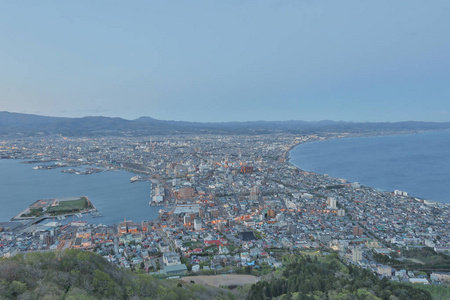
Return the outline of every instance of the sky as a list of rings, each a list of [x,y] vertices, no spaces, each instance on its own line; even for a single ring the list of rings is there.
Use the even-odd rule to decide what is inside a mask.
[[[202,121],[304,120],[383,121],[450,121],[450,1],[396,0],[328,0],[235,0],[87,1],[0,1],[0,111],[6,111],[53,116],[77,117],[98,115],[133,119],[143,116],[166,120]]]

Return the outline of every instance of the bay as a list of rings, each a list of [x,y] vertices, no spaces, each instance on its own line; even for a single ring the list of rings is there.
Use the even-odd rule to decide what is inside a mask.
[[[408,192],[410,196],[446,203],[450,203],[450,131],[438,131],[416,134],[336,139],[325,141],[301,144],[293,149],[290,153],[291,163],[303,170],[345,179],[351,182],[359,182],[364,185],[388,191],[399,190]]]
[[[82,218],[72,217],[68,220],[82,220],[90,223],[113,224],[122,221],[126,218],[136,222],[157,219],[160,207],[149,207],[151,183],[147,182],[140,182],[130,183],[130,179],[134,174],[124,171],[109,171],[87,175],[80,175],[61,173],[62,168],[47,170],[33,170],[32,168],[36,164],[24,164],[17,160],[0,160],[0,221],[8,221],[35,201],[41,199],[49,199],[82,196],[87,196],[102,216],[98,218],[83,215]]]

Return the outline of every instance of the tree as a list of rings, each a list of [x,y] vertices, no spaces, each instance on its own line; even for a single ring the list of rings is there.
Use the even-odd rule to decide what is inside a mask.
[[[92,286],[93,286],[95,292],[100,295],[106,297],[110,297],[115,295],[115,283],[107,273],[98,270],[94,270],[94,277],[92,282]]]
[[[7,296],[11,298],[16,298],[20,295],[27,291],[27,287],[25,283],[18,281],[12,281],[12,282],[8,287],[6,293]]]

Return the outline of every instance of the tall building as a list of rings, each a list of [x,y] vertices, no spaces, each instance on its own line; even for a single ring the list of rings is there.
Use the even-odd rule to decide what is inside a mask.
[[[277,214],[275,210],[271,209],[268,209],[267,212],[267,217],[272,219],[276,217]]]
[[[353,235],[356,236],[362,236],[363,234],[363,229],[359,227],[359,225],[355,226],[353,228]]]
[[[202,228],[202,222],[200,220],[196,219],[194,221],[194,230],[201,230]]]
[[[236,221],[234,219],[230,218],[228,219],[227,220],[227,226],[230,227],[234,227],[236,223]]]
[[[355,263],[357,263],[362,260],[362,250],[358,248],[353,248],[352,251],[352,261]]]
[[[224,232],[225,230],[225,222],[220,222],[218,225],[218,231],[220,232]]]
[[[337,205],[336,199],[333,197],[327,197],[327,206],[331,209],[337,209],[336,203]]]
[[[251,191],[250,193],[250,197],[249,197],[251,201],[256,201],[258,200],[259,192],[259,187],[257,186],[253,186]]]
[[[53,245],[54,243],[54,236],[48,235],[47,234],[44,238],[44,243],[47,245]]]
[[[403,191],[398,190],[394,190],[394,194],[400,196],[408,196],[408,193]]]

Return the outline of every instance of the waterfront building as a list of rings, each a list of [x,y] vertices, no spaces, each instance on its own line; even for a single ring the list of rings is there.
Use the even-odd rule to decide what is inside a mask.
[[[404,191],[396,190],[394,190],[394,194],[398,196],[403,196],[407,197],[408,195],[408,193]]]

